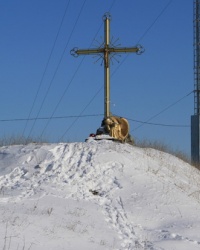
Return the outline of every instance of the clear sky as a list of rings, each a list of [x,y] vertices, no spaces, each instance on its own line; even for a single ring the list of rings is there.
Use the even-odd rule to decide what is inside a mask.
[[[142,55],[126,54],[116,57],[111,66],[111,109],[112,113],[129,119],[132,136],[137,140],[147,139],[160,141],[190,154],[190,117],[193,113],[193,94],[188,95],[193,89],[193,1],[189,0],[89,0],[14,0],[6,1],[0,0],[0,82],[1,86],[0,97],[0,137],[12,135],[20,135],[45,138],[52,142],[63,141],[84,141],[90,132],[95,132],[100,125],[103,117],[104,107],[103,87],[104,81],[102,62],[97,57],[89,56],[80,56],[76,58],[70,55],[70,50],[75,47],[81,48],[98,47],[103,40],[104,33],[102,16],[109,11],[112,17],[111,24],[111,37],[115,44],[123,47],[134,46],[139,43],[146,49]],[[15,119],[47,118],[51,120],[40,119],[28,121]],[[140,124],[149,120],[150,124]],[[52,117],[64,117],[56,120]],[[84,116],[79,119],[73,116]]]

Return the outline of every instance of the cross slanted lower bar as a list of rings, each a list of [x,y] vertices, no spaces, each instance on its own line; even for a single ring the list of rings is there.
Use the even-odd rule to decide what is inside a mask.
[[[113,47],[110,43],[110,23],[111,17],[109,13],[105,13],[103,17],[104,23],[104,47],[87,49],[81,49],[75,48],[71,50],[71,54],[76,57],[79,55],[88,55],[103,54],[104,66],[104,118],[106,118],[110,116],[110,54],[113,53],[135,53],[139,54],[143,53],[144,49],[141,45],[138,45],[134,47]]]

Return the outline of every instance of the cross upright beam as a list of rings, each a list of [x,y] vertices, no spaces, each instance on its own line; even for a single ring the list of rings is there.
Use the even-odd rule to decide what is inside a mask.
[[[110,23],[111,17],[109,13],[105,13],[103,17],[104,23],[104,46],[99,48],[83,49],[79,49],[75,48],[71,50],[71,54],[76,57],[80,55],[91,55],[98,54],[103,55],[104,65],[104,117],[105,119],[109,117],[110,115],[110,57],[111,53],[135,53],[140,54],[144,51],[142,47],[143,46],[138,45],[134,47],[114,47],[110,42]]]

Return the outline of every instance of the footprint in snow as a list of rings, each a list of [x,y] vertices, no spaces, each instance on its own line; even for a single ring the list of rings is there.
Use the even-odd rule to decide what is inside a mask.
[[[168,240],[183,241],[187,241],[197,245],[200,245],[200,241],[190,239],[187,237],[185,237],[175,233],[170,233],[170,232],[166,230],[162,230],[160,231],[161,233],[160,238]]]

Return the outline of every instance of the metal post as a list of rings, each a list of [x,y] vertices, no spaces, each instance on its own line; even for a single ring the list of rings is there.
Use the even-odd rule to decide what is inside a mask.
[[[198,165],[200,162],[200,0],[194,0],[193,5],[194,3],[193,10],[194,38],[194,90],[194,114],[191,118],[191,160],[193,164]]]

